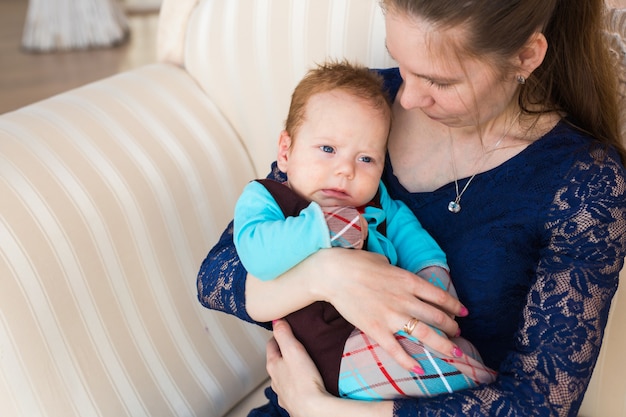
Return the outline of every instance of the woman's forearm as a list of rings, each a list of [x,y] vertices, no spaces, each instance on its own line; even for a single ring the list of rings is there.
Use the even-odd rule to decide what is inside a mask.
[[[324,285],[320,266],[326,264],[328,256],[326,252],[338,249],[325,249],[317,252],[276,279],[269,281],[262,281],[249,274],[246,283],[246,302],[248,314],[255,320],[263,322],[275,320],[300,309],[316,301],[328,300],[321,288]]]
[[[197,284],[198,298],[201,304],[207,308],[220,311],[234,315],[245,321],[254,321],[247,313],[245,303],[245,284],[247,272],[239,260],[232,239],[233,226],[232,222],[225,230],[216,244],[210,251],[202,263],[197,278]]]
[[[294,284],[297,280],[295,275],[288,272],[276,280],[266,281],[262,281],[249,274],[246,283],[246,296],[247,310],[250,317],[259,322],[269,322],[276,319],[281,318],[292,312],[296,311],[305,306],[312,303],[304,292],[302,287]]]
[[[350,274],[363,275],[355,268],[351,268],[347,265],[357,265],[364,268],[368,265],[367,258],[373,256],[383,260],[382,256],[363,251],[340,248],[328,248],[319,250],[274,280],[262,281],[249,274],[246,283],[246,307],[249,315],[254,319],[262,322],[271,321],[285,316],[317,301],[327,301],[334,305],[338,295],[352,292],[345,289],[349,282],[355,279]],[[368,273],[376,275],[373,270],[367,269]],[[389,266],[385,259],[382,263]],[[340,309],[341,305],[334,306]]]

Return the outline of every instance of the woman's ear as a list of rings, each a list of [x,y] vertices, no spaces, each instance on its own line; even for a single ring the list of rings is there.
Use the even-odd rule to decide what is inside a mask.
[[[529,39],[528,41],[520,51],[517,57],[518,62],[517,62],[519,70],[518,74],[523,76],[524,78],[528,78],[532,72],[542,64],[548,49],[548,43],[543,33],[535,32]]]
[[[289,151],[291,147],[292,141],[290,136],[286,130],[283,130],[280,135],[278,143],[278,148],[277,163],[278,167],[282,172],[287,173],[288,167]]]

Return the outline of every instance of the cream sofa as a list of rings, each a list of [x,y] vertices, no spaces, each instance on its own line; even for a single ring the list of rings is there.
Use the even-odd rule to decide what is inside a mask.
[[[199,265],[228,222],[238,193],[247,181],[268,172],[293,86],[309,66],[328,57],[348,57],[373,67],[393,66],[385,51],[383,18],[375,0],[269,0],[164,0],[159,26],[159,63],[108,78],[0,116],[0,417],[245,416],[250,407],[263,403],[262,389],[268,385],[263,353],[269,332],[220,313],[204,309],[197,301],[195,278]],[[623,286],[613,306],[601,356],[580,415],[595,417],[626,416],[626,335],[622,328],[626,315],[626,297]],[[615,37],[616,47],[622,47],[620,35]]]

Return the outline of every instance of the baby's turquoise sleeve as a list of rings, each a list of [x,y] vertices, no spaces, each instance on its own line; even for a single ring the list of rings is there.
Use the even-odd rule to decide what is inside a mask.
[[[260,279],[265,281],[274,279],[293,267],[320,249],[331,247],[328,229],[324,215],[319,205],[314,202],[300,212],[298,216],[285,218],[280,208],[274,199],[264,186],[256,181],[252,181],[246,186],[235,207],[234,222],[234,243],[241,261],[248,272]]]
[[[417,272],[429,266],[438,266],[449,270],[445,254],[437,243],[423,227],[412,211],[402,202],[391,198],[381,181],[380,187],[381,195],[381,205],[386,215],[386,234],[395,249],[397,256],[397,266],[412,272]]]

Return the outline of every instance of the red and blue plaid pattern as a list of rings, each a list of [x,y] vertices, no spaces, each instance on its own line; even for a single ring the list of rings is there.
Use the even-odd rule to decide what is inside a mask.
[[[429,397],[473,387],[483,383],[489,383],[495,380],[496,372],[482,364],[479,356],[469,356],[477,353],[471,344],[464,339],[454,340],[467,353],[461,358],[449,358],[430,350],[415,338],[403,332],[396,333],[396,338],[407,352],[416,359],[425,371],[425,375],[417,375],[403,368],[376,343],[360,330],[355,329],[347,340],[342,357],[339,378],[339,396],[362,400],[379,400],[406,397]]]
[[[361,215],[357,209],[353,207],[322,207],[329,230],[331,241],[331,246],[347,248],[361,249],[367,236],[367,230],[362,227],[362,220]]]

